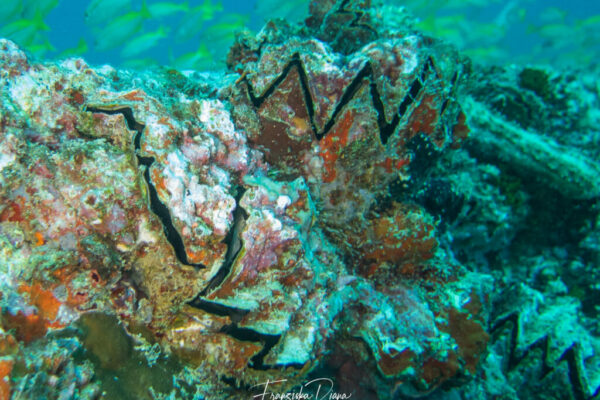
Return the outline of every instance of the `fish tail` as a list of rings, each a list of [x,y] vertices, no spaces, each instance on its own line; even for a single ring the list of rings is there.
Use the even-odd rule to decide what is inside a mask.
[[[145,18],[148,19],[152,17],[152,15],[149,8],[147,4],[147,0],[142,0],[142,7],[140,11],[140,15]]]

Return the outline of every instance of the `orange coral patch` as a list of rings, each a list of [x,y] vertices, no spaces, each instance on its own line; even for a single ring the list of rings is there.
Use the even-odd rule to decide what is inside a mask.
[[[7,327],[15,330],[15,335],[17,339],[28,343],[45,335],[49,327],[56,328],[64,327],[63,325],[54,321],[57,317],[59,308],[62,303],[55,298],[52,291],[43,289],[40,284],[35,284],[31,286],[25,285],[21,285],[19,289],[20,293],[29,293],[29,303],[37,308],[37,313],[29,315],[19,312],[15,315],[8,313],[4,314]]]
[[[166,185],[165,179],[161,177],[160,173],[158,169],[153,169],[151,170],[152,176],[152,181],[155,186],[156,190],[158,194],[159,198],[168,198],[168,191]]]
[[[38,310],[39,316],[50,321],[56,319],[61,302],[57,300],[52,291],[43,289],[40,284],[36,284],[29,286],[23,284],[19,288],[19,293],[29,293],[30,304],[35,306]]]
[[[0,400],[10,400],[10,384],[9,380],[12,370],[13,362],[10,360],[0,360]]]
[[[186,254],[188,261],[188,262],[196,264],[197,263],[201,263],[206,260],[206,252],[203,250],[196,252],[189,249],[186,250]]]
[[[328,183],[333,181],[336,177],[335,165],[340,155],[347,144],[350,128],[352,127],[354,120],[354,114],[348,111],[344,115],[334,126],[326,136],[321,139],[320,145],[321,149],[320,154],[324,162],[325,171],[323,175],[323,181]]]
[[[433,95],[426,95],[423,99],[420,105],[415,110],[411,118],[410,127],[412,135],[420,133],[431,134],[436,130],[439,121],[439,113],[435,103],[436,97]]]
[[[248,364],[250,359],[259,352],[262,348],[262,346],[252,343],[239,343],[238,347],[233,347],[230,349],[231,353],[231,357],[234,364],[234,370],[239,371],[243,370]]]
[[[389,216],[373,219],[368,233],[369,235],[368,245],[364,247],[364,255],[367,260],[376,260],[379,262],[391,262],[395,263],[404,262],[408,262],[412,260],[423,261],[431,258],[433,251],[437,244],[436,240],[431,233],[434,228],[423,220],[421,214],[417,214],[413,219],[399,206],[390,217]]]
[[[402,169],[402,168],[410,163],[410,159],[409,157],[397,159],[389,157],[387,157],[384,161],[376,165],[383,168],[384,168],[386,173],[391,173],[398,170]]]
[[[157,124],[159,124],[167,126],[172,130],[174,131],[176,130],[174,126],[169,122],[169,118],[167,117],[161,117],[157,122]]]
[[[41,246],[45,244],[45,241],[43,236],[41,232],[35,232],[34,237],[35,235],[36,241],[36,246]]]
[[[134,90],[134,91],[129,92],[122,96],[124,99],[132,101],[142,101],[144,97],[140,97],[146,94],[142,91],[138,90]]]

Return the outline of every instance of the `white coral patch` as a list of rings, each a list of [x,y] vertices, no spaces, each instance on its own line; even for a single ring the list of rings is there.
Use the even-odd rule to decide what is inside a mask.
[[[143,216],[138,226],[138,235],[137,242],[138,244],[143,243],[148,243],[152,244],[157,242],[157,238],[154,232],[148,228],[148,222]]]
[[[402,41],[406,43],[402,45],[401,53],[403,57],[403,67],[402,72],[406,74],[412,73],[418,66],[419,64],[417,46],[418,48],[419,38],[416,36],[409,36]]]
[[[172,134],[170,126],[162,123],[158,123],[159,119],[159,116],[153,114],[149,114],[145,121],[147,125],[147,130],[146,134],[148,138],[152,138],[152,143],[154,144],[169,143],[171,134]],[[174,121],[170,121],[171,124],[174,124]],[[159,148],[162,146],[158,146]]]
[[[17,156],[18,140],[17,136],[13,134],[7,133],[0,142],[0,172],[5,168],[13,164],[16,160]]]
[[[222,133],[222,140],[233,140],[238,139],[239,134],[237,133],[233,124],[230,118],[230,115],[221,101],[217,100],[204,100],[201,104],[201,111],[199,119],[206,127],[209,131]]]
[[[277,198],[276,205],[276,209],[279,213],[283,213],[287,207],[291,204],[291,200],[288,196],[282,195]]]
[[[186,176],[187,162],[177,149],[176,151],[169,153],[167,157],[167,165],[163,172],[165,179],[165,186],[170,194],[170,198],[168,202],[170,209],[174,216],[187,224],[191,224],[191,220],[190,209],[186,210],[184,202],[184,192],[187,180],[190,179]]]
[[[303,364],[307,362],[311,359],[314,341],[315,341],[315,329],[313,326],[309,326],[300,330],[303,332],[290,331],[286,336],[284,340],[284,345],[282,350],[277,357],[277,364]]]
[[[272,232],[278,232],[282,230],[283,226],[280,220],[276,218],[270,210],[267,209],[262,211],[262,214],[264,218],[265,223],[271,228]]]
[[[32,100],[37,96],[33,96],[39,92],[38,84],[34,80],[32,76],[28,74],[15,79],[14,83],[10,85],[9,91],[13,101],[26,113],[30,113],[33,108]]]
[[[197,225],[199,216],[204,223],[203,225],[208,225],[216,235],[225,235],[232,221],[232,214],[235,207],[235,200],[227,193],[220,182],[213,186],[201,184],[197,175],[192,175],[188,170],[188,164],[184,156],[177,150],[167,155],[167,166],[164,170],[165,184],[170,196],[167,202],[173,216],[189,227]],[[226,175],[223,179],[227,182]]]
[[[220,235],[225,235],[232,220],[232,214],[235,207],[235,200],[224,191],[223,187],[219,186],[211,186],[199,184],[197,177],[193,177],[188,188],[189,195],[185,197],[185,202],[194,214],[202,218],[205,222],[209,222],[212,227],[215,234]]]
[[[14,162],[16,158],[15,154],[7,154],[3,152],[1,153],[0,154],[0,171],[4,169],[6,167],[10,165]]]

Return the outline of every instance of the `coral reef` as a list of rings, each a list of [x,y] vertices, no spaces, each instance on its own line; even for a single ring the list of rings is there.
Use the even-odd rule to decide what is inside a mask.
[[[269,381],[279,381],[273,389],[282,395],[317,377],[335,378],[335,391],[363,399],[448,398],[459,396],[525,398],[541,391],[579,400],[597,395],[596,326],[590,317],[597,307],[597,289],[580,276],[594,273],[598,260],[597,134],[594,130],[598,96],[554,72],[529,67],[518,70],[475,70],[452,47],[407,29],[396,29],[378,18],[381,9],[360,1],[313,1],[306,25],[293,27],[282,21],[269,23],[258,35],[240,34],[228,55],[228,73],[182,73],[172,70],[135,72],[108,67],[93,68],[80,58],[57,63],[36,63],[10,41],[0,39],[0,243],[0,397],[186,399],[258,398]],[[553,326],[561,312],[569,316]]]
[[[494,288],[490,295],[488,352],[481,363],[480,376],[465,385],[432,395],[433,399],[448,399],[459,394],[466,397],[520,399],[529,398],[594,399],[600,391],[600,373],[597,360],[598,264],[598,192],[594,172],[598,167],[598,137],[597,121],[599,95],[592,82],[593,76],[583,72],[576,76],[569,71],[558,71],[549,67],[474,68],[469,84],[464,85],[463,104],[472,132],[462,148],[439,158],[418,190],[444,179],[462,201],[459,213],[441,227],[440,246],[450,249],[457,259],[466,266],[494,278]]]

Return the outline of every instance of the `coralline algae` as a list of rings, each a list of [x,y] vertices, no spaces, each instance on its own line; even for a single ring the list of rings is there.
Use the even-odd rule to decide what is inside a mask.
[[[267,380],[286,379],[276,389],[282,393],[322,373],[336,379],[338,389],[361,399],[442,396],[446,389],[479,376],[489,341],[494,279],[490,273],[472,271],[454,256],[449,235],[460,236],[461,228],[425,200],[427,193],[440,193],[459,181],[468,156],[455,155],[458,172],[428,181],[461,145],[468,134],[465,115],[455,98],[467,69],[464,59],[448,46],[414,32],[397,31],[377,22],[377,11],[359,2],[313,2],[306,26],[295,29],[283,23],[269,23],[258,36],[240,35],[228,57],[230,73],[205,75],[168,70],[134,73],[109,67],[91,68],[81,58],[46,64],[34,63],[10,41],[0,41],[2,112],[0,120],[0,286],[0,400],[26,391],[27,383],[44,388],[46,398],[97,398],[108,395],[141,398],[251,398]],[[111,377],[127,382],[123,369],[132,359],[147,361],[148,367],[139,369],[152,388],[144,392],[140,385],[106,386]],[[502,125],[478,111],[474,126],[493,135]],[[479,188],[471,192],[473,207],[481,206],[486,192],[494,202],[501,195]],[[456,211],[452,218],[472,226],[486,223]],[[575,191],[591,177],[581,173],[565,190]],[[459,211],[466,194],[458,191],[447,197]],[[495,332],[513,313],[494,314]],[[30,354],[45,354],[49,364],[36,365]],[[173,386],[152,383],[160,373]],[[483,253],[481,244],[472,246],[473,254]],[[534,303],[522,313],[533,313],[539,303]],[[550,187],[566,180],[549,179]],[[536,298],[530,290],[520,297]],[[472,100],[468,110],[479,110]],[[57,379],[66,368],[70,375]]]

